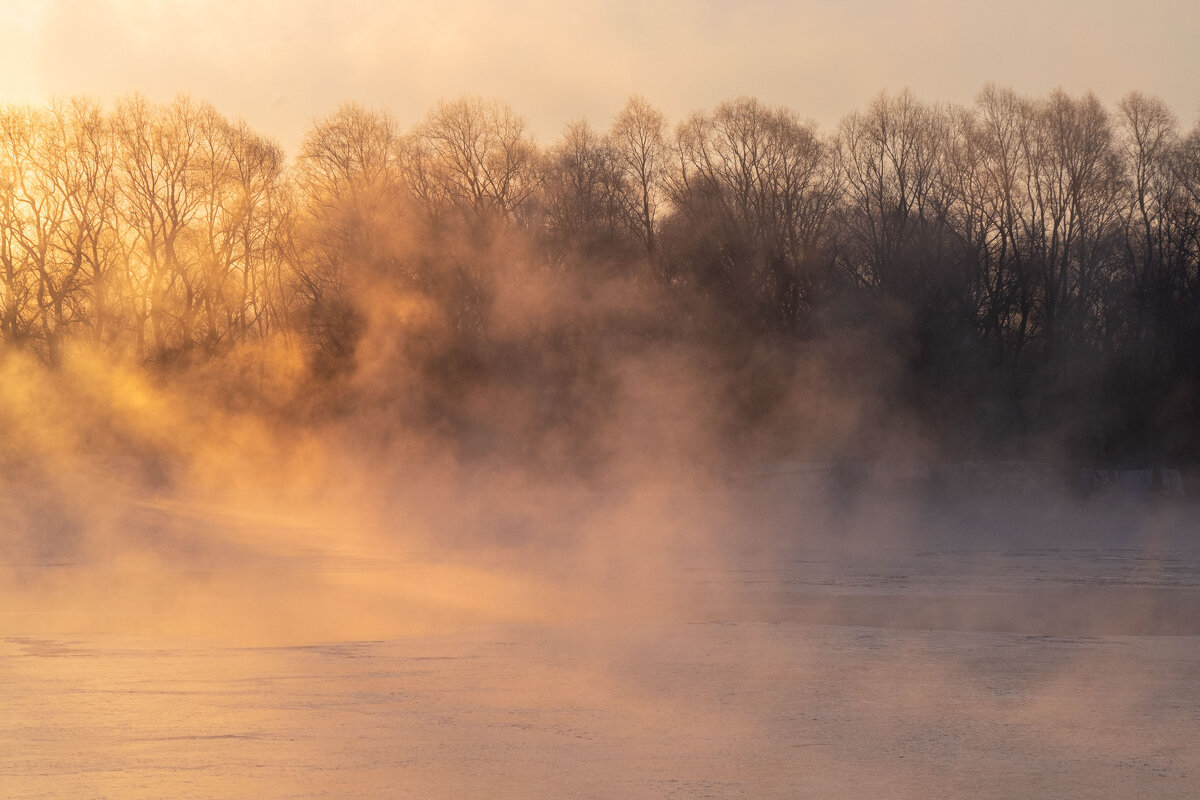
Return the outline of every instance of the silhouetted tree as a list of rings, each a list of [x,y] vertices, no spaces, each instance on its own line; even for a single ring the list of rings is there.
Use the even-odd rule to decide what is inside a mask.
[[[330,375],[349,368],[365,323],[358,301],[365,291],[364,283],[393,277],[405,268],[398,256],[397,240],[403,238],[400,222],[407,206],[401,135],[389,115],[349,103],[315,124],[302,143],[297,165],[297,184],[303,217],[292,246],[293,264],[307,307],[306,329],[314,347],[317,368]]]
[[[680,127],[677,137],[678,166],[669,179],[670,199],[677,213],[688,220],[690,230],[707,253],[688,256],[695,275],[708,293],[719,293],[729,299],[746,321],[762,328],[781,331],[794,329],[820,282],[821,247],[830,208],[836,197],[834,175],[827,158],[828,150],[812,128],[786,109],[772,109],[751,98],[719,104],[712,114],[695,114]]]
[[[647,256],[654,256],[656,249],[655,239],[666,169],[668,162],[667,125],[665,116],[639,95],[633,95],[614,120],[609,135],[616,163],[624,175],[631,190],[628,212],[640,235]]]
[[[542,192],[548,246],[553,252],[601,262],[616,260],[628,262],[630,254],[627,242],[638,239],[643,231],[632,225],[628,212],[632,198],[631,188],[618,162],[616,152],[610,140],[597,134],[584,120],[568,125],[560,142],[546,154],[544,169],[544,184]]]
[[[530,202],[540,183],[538,152],[522,118],[504,103],[465,96],[455,101],[439,103],[413,134],[410,153],[412,173],[417,194],[435,209],[447,205],[457,208],[477,230],[483,231],[496,221],[513,222],[522,220]]]
[[[469,97],[439,104],[407,133],[386,113],[349,104],[313,124],[291,169],[277,145],[204,103],[124,98],[109,111],[86,99],[0,108],[0,343],[58,365],[79,348],[111,350],[176,368],[282,335],[304,350],[332,397],[361,385],[343,378],[361,366],[411,377],[407,406],[386,392],[370,401],[466,441],[534,441],[543,428],[582,452],[596,444],[574,429],[603,416],[612,353],[662,346],[688,349],[729,367],[731,414],[786,402],[791,356],[804,347],[875,353],[896,367],[887,391],[948,441],[1001,442],[1010,436],[1049,433],[1081,457],[1122,461],[1162,452],[1182,461],[1200,458],[1200,129],[1185,132],[1162,100],[1133,92],[1110,113],[1093,95],[1028,97],[988,85],[968,107],[928,106],[908,92],[878,95],[826,137],[790,110],[739,97],[685,119],[669,142],[663,114],[634,95],[603,134],[578,121],[543,151],[508,105]],[[482,419],[483,396],[526,409],[508,429]]]

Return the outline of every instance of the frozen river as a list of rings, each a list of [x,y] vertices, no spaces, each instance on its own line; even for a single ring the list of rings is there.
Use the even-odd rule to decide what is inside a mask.
[[[936,537],[884,547],[818,545],[769,537],[723,551],[672,546],[624,577],[571,571],[578,552],[563,552],[523,574],[521,552],[466,563],[357,549],[339,551],[277,546],[236,554],[229,541],[192,554],[176,575],[110,553],[85,561],[8,565],[9,596],[0,626],[0,796],[18,798],[522,798],[1122,798],[1194,798],[1200,782],[1200,539],[1189,538],[1192,509],[1179,505],[1153,535],[1088,538],[1088,524],[1054,542],[1019,534],[988,540]]]

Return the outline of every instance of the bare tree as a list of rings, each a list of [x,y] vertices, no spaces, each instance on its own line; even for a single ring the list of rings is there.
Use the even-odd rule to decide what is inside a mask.
[[[1033,104],[1011,91],[988,85],[980,92],[973,107],[955,111],[952,131],[947,143],[947,164],[943,175],[951,189],[948,222],[964,243],[963,264],[973,300],[973,312],[978,333],[999,368],[1015,367],[1033,332],[1031,327],[1036,293],[1031,277],[1028,241],[1022,234],[1032,170],[1025,158],[1025,146],[1035,125]]]
[[[333,114],[317,121],[303,139],[299,155],[297,181],[303,201],[313,210],[352,207],[358,204],[377,202],[380,196],[397,190],[402,184],[402,139],[395,121],[389,114],[352,103],[342,104]]]
[[[288,328],[290,281],[285,275],[288,270],[284,257],[290,212],[283,151],[276,143],[254,133],[243,123],[224,127],[225,143],[231,155],[230,186],[232,203],[229,224],[234,233],[233,253],[236,272],[231,277],[238,283],[233,291],[236,300],[229,309],[237,318],[231,321],[244,337],[253,333],[262,338],[274,330]]]
[[[902,295],[921,290],[918,286],[938,258],[941,245],[939,226],[946,203],[947,182],[942,179],[943,154],[948,134],[946,115],[919,102],[907,89],[894,97],[881,94],[875,98],[864,112],[853,112],[842,123],[838,137],[838,156],[845,196],[840,226],[853,244],[844,265],[849,273],[886,294]]]
[[[130,275],[134,290],[139,353],[146,353],[146,325],[153,340],[148,351],[157,357],[191,345],[199,299],[196,267],[183,258],[181,237],[202,211],[200,148],[203,117],[200,109],[184,96],[165,107],[155,107],[139,95],[119,101],[114,112],[119,146],[118,168],[121,176],[121,214],[137,244],[131,251]]]
[[[275,144],[252,133],[244,123],[232,124],[205,106],[197,150],[196,185],[201,197],[201,210],[186,237],[198,271],[200,300],[203,310],[203,344],[211,354],[222,344],[244,338],[253,332],[265,334],[271,293],[277,282],[278,252],[273,240],[279,222],[271,217],[283,209],[277,204],[282,190],[282,153]]]
[[[112,125],[100,106],[92,101],[76,98],[51,108],[51,114],[59,147],[52,166],[54,190],[66,200],[68,221],[59,245],[63,260],[70,262],[87,291],[80,317],[89,327],[93,347],[115,347],[125,330],[124,305],[129,295],[125,265],[128,258],[127,241],[118,210],[118,180],[115,169],[116,147]]]
[[[817,287],[820,243],[825,234],[829,211],[836,195],[828,148],[813,128],[787,109],[767,107],[755,99],[742,98],[718,105],[712,114],[695,114],[680,127],[677,137],[678,166],[669,181],[670,198],[678,213],[691,219],[696,230],[708,230],[717,251],[707,270],[710,279],[733,291],[732,297],[759,309],[753,313],[770,328],[793,328]]]
[[[1173,285],[1178,274],[1173,263],[1176,252],[1174,224],[1179,218],[1174,208],[1182,199],[1174,162],[1180,146],[1177,118],[1161,100],[1135,92],[1122,99],[1118,106],[1120,130],[1119,145],[1129,189],[1127,207],[1124,211],[1124,234],[1130,277],[1144,306],[1142,310],[1148,322],[1165,321],[1173,312],[1172,305],[1180,287]]]
[[[549,246],[557,253],[575,252],[594,258],[619,258],[628,254],[624,243],[631,233],[627,213],[632,193],[617,159],[615,149],[609,139],[598,135],[584,120],[568,125],[560,142],[546,156],[542,197]]]
[[[407,176],[403,169],[403,139],[390,115],[349,103],[315,124],[303,140],[296,172],[298,210],[289,258],[307,309],[305,329],[315,349],[317,370],[331,375],[349,368],[365,323],[359,304],[369,282],[394,280],[407,269],[401,256],[408,191]]]
[[[1114,235],[1119,219],[1124,188],[1111,118],[1093,94],[1075,99],[1058,90],[1037,107],[1037,125],[1024,150],[1033,171],[1025,235],[1029,237],[1040,294],[1040,326],[1044,339],[1047,361],[1055,369],[1065,369],[1073,349],[1100,338],[1103,318],[1097,311],[1113,272]]]
[[[631,214],[640,233],[647,256],[654,255],[656,247],[655,237],[662,195],[662,186],[669,158],[666,117],[639,95],[633,95],[614,120],[609,135],[616,161],[631,186],[632,192]]]
[[[82,290],[86,282],[78,226],[73,224],[74,209],[70,200],[78,198],[79,186],[64,172],[69,156],[65,130],[58,122],[57,114],[49,110],[28,109],[5,118],[3,144],[11,164],[8,198],[4,223],[8,244],[5,255],[10,261],[16,287],[33,287],[38,338],[44,343],[46,358],[54,365],[62,359],[62,348],[70,326],[83,319]]]
[[[9,106],[0,113],[0,165],[3,169],[3,182],[0,186],[0,258],[3,262],[4,278],[4,334],[10,344],[27,343],[32,333],[32,327],[37,315],[37,287],[36,272],[28,263],[30,244],[36,245],[36,237],[30,239],[28,219],[30,198],[37,207],[37,199],[31,197],[30,183],[33,179],[30,173],[31,156],[35,146],[35,122],[30,110]]]
[[[473,225],[486,227],[496,221],[516,222],[521,219],[540,183],[538,151],[523,119],[504,103],[465,96],[455,101],[439,103],[414,132],[412,152],[413,174],[417,183],[417,193],[428,202],[449,204],[464,214]]]

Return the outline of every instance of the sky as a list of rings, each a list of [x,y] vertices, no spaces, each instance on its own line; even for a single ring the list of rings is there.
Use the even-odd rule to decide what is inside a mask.
[[[582,117],[604,128],[632,93],[641,93],[674,120],[742,94],[789,106],[826,129],[879,92],[909,88],[926,101],[969,102],[988,81],[1034,95],[1060,87],[1073,94],[1091,90],[1110,106],[1131,89],[1163,97],[1188,127],[1200,117],[1200,3],[1190,0],[1006,0],[984,4],[966,0],[845,0],[825,2],[770,0],[614,0],[591,4],[536,0],[391,0],[0,0],[8,41],[0,50],[0,102],[45,102],[57,96],[87,95],[107,102],[136,90],[161,101],[182,92],[213,103],[228,117],[242,118],[293,153],[308,125],[346,100],[389,109],[405,127],[418,121],[439,100],[470,94],[502,98],[525,116],[540,141],[553,141],[566,123]]]

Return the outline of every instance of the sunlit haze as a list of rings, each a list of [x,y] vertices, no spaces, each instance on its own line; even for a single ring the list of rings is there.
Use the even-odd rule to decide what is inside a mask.
[[[1191,1],[657,2],[290,0],[0,2],[0,800],[797,800],[1130,800],[1195,800],[1200,779],[1200,2]]]

